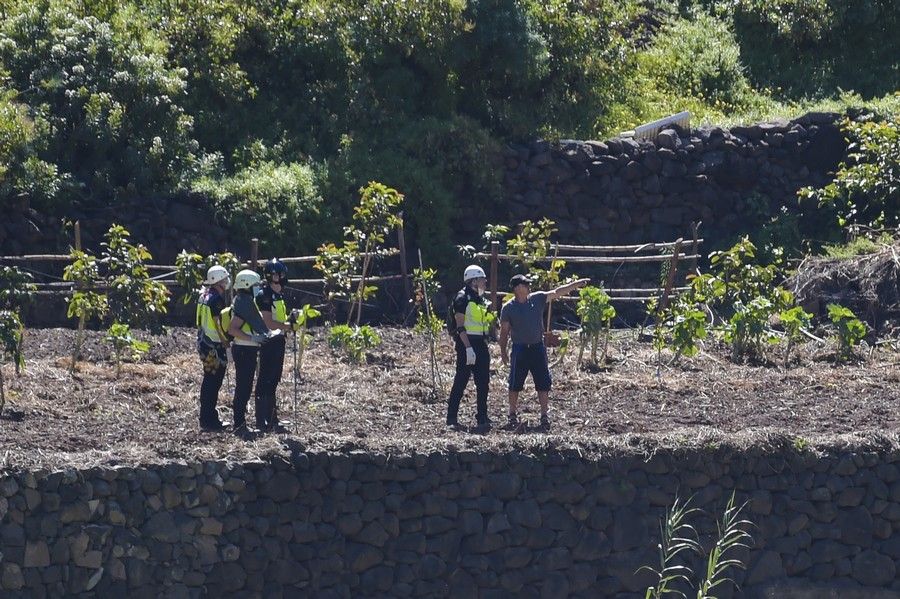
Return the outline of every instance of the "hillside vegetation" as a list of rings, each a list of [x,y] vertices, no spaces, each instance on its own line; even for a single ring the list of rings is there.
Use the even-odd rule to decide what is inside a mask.
[[[542,137],[598,138],[679,110],[691,109],[701,122],[727,123],[793,115],[811,107],[835,109],[865,104],[883,114],[897,112],[900,83],[900,6],[892,0],[673,0],[652,2],[591,0],[267,0],[0,0],[0,210],[24,204],[63,216],[72,205],[113,204],[132,197],[199,191],[210,197],[220,220],[240,234],[261,234],[271,218],[280,234],[265,233],[269,252],[306,251],[341,234],[337,228],[363,183],[377,179],[406,193],[411,228],[433,248],[449,247],[454,201],[461,197],[479,197],[487,204],[501,200],[501,148],[504,141]]]

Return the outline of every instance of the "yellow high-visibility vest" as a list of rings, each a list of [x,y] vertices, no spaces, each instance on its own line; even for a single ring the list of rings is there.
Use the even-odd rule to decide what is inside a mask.
[[[470,300],[466,307],[464,326],[468,335],[487,335],[489,330],[490,320],[490,313],[487,306]]]
[[[283,299],[277,299],[273,303],[272,317],[274,321],[281,323],[287,322],[287,312],[286,305]]]

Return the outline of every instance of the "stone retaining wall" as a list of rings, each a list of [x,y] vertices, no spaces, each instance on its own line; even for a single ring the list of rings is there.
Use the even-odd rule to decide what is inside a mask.
[[[216,462],[6,474],[0,480],[0,594],[4,597],[82,596],[87,597],[376,597],[640,597],[649,577],[637,568],[654,562],[659,517],[677,494],[694,497],[693,504],[718,514],[732,488],[750,502],[747,514],[757,526],[746,572],[734,572],[744,597],[900,597],[900,451],[834,451],[822,457],[789,448],[780,451],[660,450],[650,458],[614,454],[598,458],[556,453],[540,456],[469,451],[423,455],[389,455],[359,451],[340,454],[295,452],[266,462],[232,465]],[[714,521],[707,517],[693,520],[703,535],[715,530]]]
[[[823,186],[831,180],[831,173],[846,154],[846,142],[837,125],[840,115],[833,113],[811,113],[792,121],[783,121],[726,129],[716,127],[684,131],[677,127],[662,130],[655,140],[638,142],[624,137],[601,142],[564,140],[558,143],[543,141],[507,147],[505,187],[509,199],[495,215],[498,220],[510,224],[546,216],[558,222],[560,240],[572,243],[637,243],[689,237],[691,222],[703,221],[703,234],[709,247],[751,230],[784,210],[801,218],[807,210],[797,203],[797,190],[806,186]]]

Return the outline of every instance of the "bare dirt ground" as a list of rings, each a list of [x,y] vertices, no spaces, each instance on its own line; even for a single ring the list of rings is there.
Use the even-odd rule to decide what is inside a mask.
[[[74,331],[62,329],[29,330],[26,334],[26,371],[17,377],[11,365],[3,366],[7,382],[7,402],[0,419],[0,469],[77,466],[201,459],[244,460],[292,446],[338,449],[363,448],[465,449],[489,445],[502,448],[583,447],[617,438],[633,445],[635,438],[674,438],[688,442],[711,436],[721,439],[773,434],[788,438],[831,438],[852,434],[868,434],[899,441],[900,428],[900,352],[888,343],[847,366],[831,362],[832,347],[810,344],[799,348],[796,362],[785,370],[778,355],[768,364],[738,365],[729,362],[726,348],[708,343],[701,355],[676,366],[664,365],[657,379],[656,355],[649,342],[636,340],[634,331],[618,331],[611,344],[611,362],[607,369],[576,369],[574,352],[553,369],[554,389],[551,395],[551,432],[518,434],[499,430],[506,417],[506,369],[501,364],[497,345],[490,346],[494,359],[489,410],[495,428],[485,435],[444,430],[446,398],[453,372],[453,350],[446,337],[438,347],[445,392],[433,395],[426,340],[407,329],[382,328],[383,345],[369,354],[367,365],[349,365],[326,346],[323,329],[313,329],[314,339],[304,358],[296,414],[293,410],[290,348],[279,393],[279,410],[288,430],[241,440],[229,432],[205,434],[198,429],[198,390],[202,370],[194,348],[195,332],[191,329],[171,329],[167,335],[152,337],[152,352],[139,363],[127,364],[118,380],[101,333],[90,332],[78,370],[71,376],[68,367]],[[521,417],[536,425],[538,405],[529,382],[522,396]],[[223,421],[230,422],[233,377],[230,371],[217,408]],[[460,411],[461,422],[474,423],[474,389],[471,385]]]

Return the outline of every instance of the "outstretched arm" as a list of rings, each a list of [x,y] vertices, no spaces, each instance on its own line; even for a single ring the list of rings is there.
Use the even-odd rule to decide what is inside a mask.
[[[574,290],[584,286],[591,281],[587,278],[583,278],[559,287],[549,292],[547,296],[548,301],[556,299],[559,297],[566,296]]]

